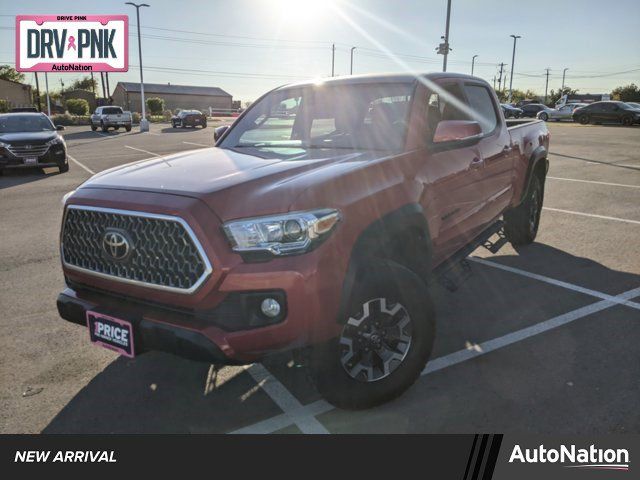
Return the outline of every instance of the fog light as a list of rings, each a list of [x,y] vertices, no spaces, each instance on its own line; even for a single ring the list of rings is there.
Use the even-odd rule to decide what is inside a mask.
[[[262,301],[261,306],[261,310],[264,315],[270,318],[274,318],[279,315],[281,311],[281,307],[277,300],[271,298],[267,298]]]

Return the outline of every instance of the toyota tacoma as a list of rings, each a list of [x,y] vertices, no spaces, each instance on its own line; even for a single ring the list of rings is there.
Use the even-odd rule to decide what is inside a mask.
[[[130,164],[97,174],[66,197],[61,232],[61,255],[66,287],[56,301],[62,318],[88,327],[91,341],[131,357],[154,349],[217,364],[247,364],[282,351],[303,352],[319,392],[333,404],[345,408],[366,408],[399,396],[417,379],[430,357],[437,322],[429,293],[436,277],[496,234],[516,245],[530,244],[536,237],[543,200],[549,136],[544,122],[524,119],[508,127],[493,89],[484,80],[468,75],[437,73],[413,76],[404,74],[357,76],[289,85],[270,91],[248,108],[231,127],[216,129],[216,146]]]

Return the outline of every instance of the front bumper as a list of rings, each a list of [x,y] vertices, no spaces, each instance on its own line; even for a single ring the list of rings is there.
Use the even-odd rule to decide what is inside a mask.
[[[0,149],[0,168],[5,169],[45,168],[52,167],[56,167],[67,163],[66,149],[61,145],[54,145],[48,149],[46,153],[37,157],[36,163],[32,164],[25,164],[25,159],[14,155],[5,149]]]

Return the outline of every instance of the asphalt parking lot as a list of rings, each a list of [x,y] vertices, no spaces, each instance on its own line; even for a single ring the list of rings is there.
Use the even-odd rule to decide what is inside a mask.
[[[545,207],[536,244],[516,250],[507,245],[495,256],[480,248],[471,257],[472,275],[455,293],[433,286],[438,312],[438,330],[434,355],[416,385],[397,400],[371,410],[352,412],[339,410],[324,402],[311,386],[304,369],[287,356],[272,358],[263,366],[215,368],[157,352],[130,360],[90,344],[86,330],[59,319],[54,300],[64,285],[57,252],[62,196],[98,171],[150,157],[211,146],[214,128],[181,130],[154,124],[149,133],[92,132],[86,127],[70,127],[64,132],[72,162],[68,174],[17,171],[0,177],[2,239],[0,255],[0,433],[178,432],[315,433],[417,432],[446,433],[485,431],[568,434],[640,432],[640,234],[640,127],[590,126],[551,123],[551,164],[546,190]]]

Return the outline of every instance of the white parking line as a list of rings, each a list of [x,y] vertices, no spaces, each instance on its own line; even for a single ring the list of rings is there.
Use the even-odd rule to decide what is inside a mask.
[[[640,189],[640,185],[634,185],[614,183],[598,181],[587,180],[567,178],[548,176],[545,178],[550,179],[564,181],[576,182],[602,185],[619,187],[632,188]]]
[[[96,172],[93,171],[83,164],[67,153],[67,157],[76,164],[92,175],[95,175]]]
[[[547,283],[584,294],[612,302],[628,306],[633,308],[640,309],[640,303],[633,302],[628,300],[622,300],[617,296],[610,295],[583,287],[542,275],[533,273],[517,268],[504,265],[477,257],[469,257],[468,260],[474,262],[509,272],[529,278]]]
[[[607,295],[610,299],[602,300],[536,324],[475,345],[429,361],[426,367],[422,372],[422,376],[436,372],[488,353],[568,324],[592,314],[620,304],[631,306],[628,301],[640,295],[640,287],[613,297]],[[310,404],[284,413],[229,433],[259,434],[273,433],[294,423],[300,428],[303,419],[312,419],[319,423],[315,416],[329,411],[334,408],[325,401],[321,400]],[[601,292],[594,292],[604,296]],[[321,425],[323,429],[327,429]]]
[[[211,145],[207,145],[199,143],[184,141],[181,143],[192,145],[204,147],[208,147]]]
[[[624,219],[616,217],[606,216],[573,211],[548,207],[543,207],[543,210],[552,211],[575,215],[601,219],[622,222],[634,224],[640,224],[640,221],[628,219]]]
[[[316,434],[325,434],[329,433],[323,425],[312,415],[305,413],[301,415],[298,413],[304,410],[303,406],[262,364],[254,364],[247,368],[247,370],[257,383],[278,406],[282,409],[284,413],[289,419],[289,425],[292,421],[303,433]]]
[[[130,147],[132,146],[125,145],[125,148],[127,148],[152,155],[156,157],[161,157],[161,155],[157,154],[156,153],[141,149],[134,147]]]

